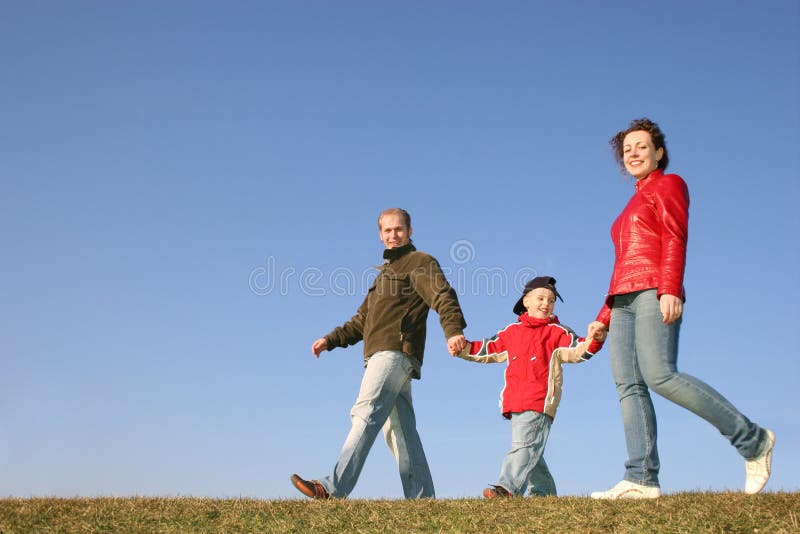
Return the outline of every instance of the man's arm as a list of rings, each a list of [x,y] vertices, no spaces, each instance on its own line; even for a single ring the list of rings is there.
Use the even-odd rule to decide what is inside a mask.
[[[450,346],[450,340],[455,337],[463,349],[463,329],[467,326],[455,291],[448,282],[435,258],[430,257],[430,261],[422,267],[416,269],[410,273],[412,283],[415,290],[427,305],[439,315],[440,323]]]
[[[317,339],[312,345],[312,352],[317,358],[325,350],[331,350],[337,347],[346,347],[357,343],[363,339],[363,329],[366,316],[368,312],[367,295],[354,316],[348,321],[341,326],[335,328],[328,334],[322,338]]]

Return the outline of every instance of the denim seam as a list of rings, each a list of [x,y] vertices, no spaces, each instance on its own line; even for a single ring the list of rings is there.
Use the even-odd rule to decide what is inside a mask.
[[[643,395],[637,395],[636,397],[639,403],[640,410],[643,415],[642,419],[644,424],[645,450],[649,452],[652,448],[652,444],[649,438],[651,434],[646,415],[646,408]],[[648,463],[648,455],[645,455],[642,462],[642,481],[633,481],[643,485],[650,485],[648,481],[650,470]],[[634,375],[637,382],[646,384],[641,374],[638,362],[638,355],[634,354]]]

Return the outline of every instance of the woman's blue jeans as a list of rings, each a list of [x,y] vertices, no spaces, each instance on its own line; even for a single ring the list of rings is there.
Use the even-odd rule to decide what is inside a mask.
[[[658,486],[659,459],[656,442],[657,438],[656,418],[649,390],[687,409],[709,422],[724,435],[745,459],[757,457],[764,438],[764,430],[750,421],[719,393],[703,382],[677,370],[678,341],[681,319],[669,325],[663,323],[656,289],[615,296],[610,322],[608,344],[612,369],[620,402],[628,454],[624,479],[647,486]]]
[[[319,480],[331,496],[341,498],[348,496],[356,483],[368,454],[381,428],[388,446],[398,463],[405,498],[435,497],[433,481],[417,429],[411,394],[411,380],[413,365],[407,356],[399,351],[378,351],[369,358],[356,402],[351,410],[351,428],[340,453],[332,475]]]
[[[511,414],[512,447],[505,457],[501,469],[498,484],[513,494],[521,495],[553,496],[557,495],[555,483],[544,459],[543,455],[553,419],[548,415],[531,410]]]

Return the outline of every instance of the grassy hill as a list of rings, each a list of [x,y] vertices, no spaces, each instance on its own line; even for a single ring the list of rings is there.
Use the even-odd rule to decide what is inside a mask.
[[[170,498],[41,498],[0,500],[0,533],[143,532],[171,533],[184,532],[234,533],[241,532],[403,532],[568,532],[572,533],[595,532],[700,532],[761,533],[800,532],[800,493],[768,493],[752,496],[736,493],[681,493],[668,495],[654,501],[597,501],[578,497],[509,499],[492,501],[475,499],[405,501],[401,500],[343,500],[337,501]]]

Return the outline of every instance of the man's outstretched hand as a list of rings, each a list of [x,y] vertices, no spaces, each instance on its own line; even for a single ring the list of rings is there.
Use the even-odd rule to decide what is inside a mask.
[[[312,345],[311,349],[313,354],[318,358],[322,351],[326,350],[328,347],[327,342],[324,338],[320,338],[315,341]]]

